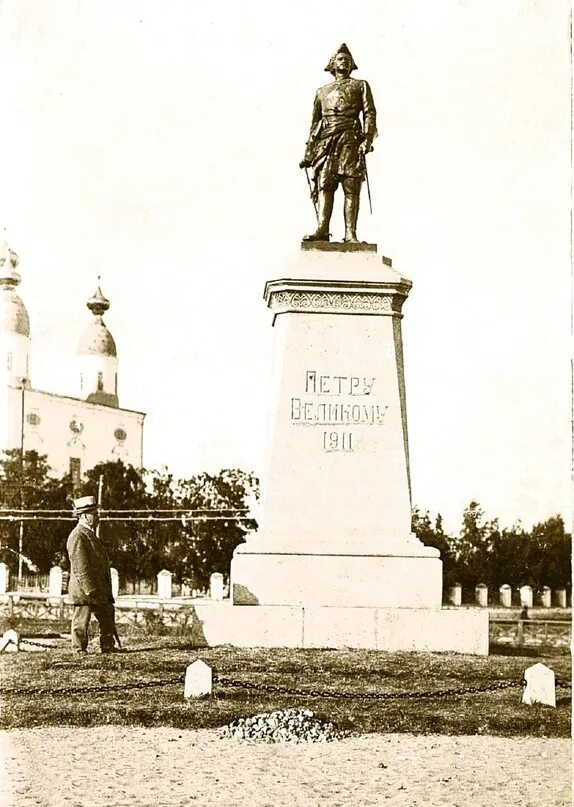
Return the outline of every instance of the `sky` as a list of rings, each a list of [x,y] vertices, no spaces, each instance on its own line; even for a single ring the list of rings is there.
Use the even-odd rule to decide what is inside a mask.
[[[414,285],[404,310],[403,330],[413,502],[455,527],[471,499],[506,525],[520,519],[526,526],[559,513],[568,519],[571,500],[571,445],[570,78],[569,3],[565,0],[388,0],[190,3],[186,0],[0,0],[0,105],[2,109],[0,234],[20,256],[21,294],[31,318],[33,387],[64,393],[74,390],[73,360],[78,341],[91,316],[84,304],[100,280],[112,306],[104,318],[118,346],[120,406],[146,412],[144,462],[147,468],[167,467],[178,477],[232,466],[263,473],[273,319],[262,298],[265,281],[281,276],[315,222],[303,172],[298,167],[308,133],[315,90],[330,79],[323,69],[334,50],[346,41],[359,67],[353,76],[369,80],[377,107],[379,136],[368,162],[374,213],[370,216],[364,195],[358,237],[373,242]],[[339,233],[341,200],[337,198],[333,227]]]

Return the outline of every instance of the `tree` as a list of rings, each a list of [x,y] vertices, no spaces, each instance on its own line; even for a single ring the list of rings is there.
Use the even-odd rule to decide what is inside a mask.
[[[467,591],[473,590],[478,583],[490,584],[492,579],[491,554],[495,543],[500,533],[497,519],[487,522],[484,518],[484,514],[479,504],[472,500],[463,515],[463,522],[460,534],[455,546],[460,576],[460,582]]]
[[[571,585],[571,535],[566,533],[562,516],[555,516],[535,525],[532,529],[528,567],[529,575],[528,583],[539,591],[543,586],[556,587],[566,587]]]
[[[178,583],[188,579],[196,587],[207,587],[211,573],[218,570],[227,575],[234,548],[244,540],[245,534],[256,527],[255,520],[243,518],[248,498],[258,496],[258,483],[253,475],[234,469],[226,469],[215,475],[203,473],[185,480],[177,480],[167,471],[145,472],[117,461],[99,464],[87,473],[82,495],[97,495],[100,477],[102,481],[102,509],[110,511],[140,510],[143,517],[149,511],[149,520],[137,519],[102,521],[100,530],[109,552],[111,561],[122,577],[132,582],[142,579],[154,579],[161,568],[168,568]],[[174,515],[173,510],[184,511],[183,517]],[[155,516],[159,511],[164,511],[162,520]]]
[[[442,516],[438,513],[433,526],[429,510],[423,514],[416,506],[412,514],[412,530],[425,546],[430,546],[439,549],[443,566],[443,581],[445,586],[450,586],[458,582],[458,567],[454,545],[454,539],[444,532]]]
[[[40,455],[35,451],[25,451],[22,463],[20,449],[3,451],[4,456],[0,460],[0,507],[14,509],[69,510],[72,496],[72,485],[69,475],[59,479],[53,477],[45,455]],[[65,521],[37,519],[24,521],[23,546],[24,565],[28,565],[26,558],[43,573],[47,573],[52,566],[61,561],[65,554],[65,544],[71,525]],[[1,521],[0,526],[0,537],[3,549],[2,558],[14,571],[18,565],[19,521],[9,522]]]
[[[206,587],[213,572],[221,572],[228,578],[230,563],[235,547],[244,541],[246,534],[256,528],[256,522],[251,518],[246,518],[245,511],[250,500],[259,496],[258,480],[252,475],[237,469],[224,469],[217,475],[201,474],[178,483],[176,490],[177,505],[195,512],[184,527],[185,540],[175,547],[173,555],[180,575],[190,577],[197,585]]]
[[[506,528],[496,534],[489,560],[491,570],[490,575],[490,583],[497,587],[506,584],[515,589],[527,582],[529,561],[530,534],[523,529],[519,522],[510,528]]]

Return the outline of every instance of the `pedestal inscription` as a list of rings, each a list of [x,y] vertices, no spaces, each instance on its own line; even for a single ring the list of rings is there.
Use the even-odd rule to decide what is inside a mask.
[[[323,451],[353,451],[358,449],[357,433],[353,426],[382,426],[389,406],[383,400],[376,398],[375,377],[356,376],[352,374],[342,375],[330,375],[307,369],[302,380],[303,397],[291,397],[291,423],[297,426],[307,426],[319,427],[320,441]]]

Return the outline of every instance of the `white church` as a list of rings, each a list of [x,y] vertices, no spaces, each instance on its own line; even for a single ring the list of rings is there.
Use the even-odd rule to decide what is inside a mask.
[[[5,243],[0,245],[0,450],[23,448],[24,452],[33,450],[46,457],[53,473],[59,476],[70,472],[76,485],[84,473],[99,463],[119,459],[136,467],[143,467],[143,437],[144,413],[120,408],[118,401],[118,362],[115,342],[102,317],[111,305],[99,288],[87,302],[92,318],[79,340],[75,359],[77,398],[34,388],[30,368],[31,341],[29,317],[25,305],[15,291],[21,280],[17,271],[18,257]]]

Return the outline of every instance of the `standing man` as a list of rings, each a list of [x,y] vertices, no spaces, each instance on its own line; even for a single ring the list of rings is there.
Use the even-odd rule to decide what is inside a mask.
[[[350,78],[350,74],[357,66],[346,44],[342,44],[331,58],[325,70],[333,74],[335,81],[318,89],[315,97],[310,134],[304,158],[300,163],[301,168],[313,168],[313,184],[312,197],[317,209],[318,227],[314,234],[303,237],[308,241],[329,241],[329,228],[335,191],[339,184],[343,186],[344,200],[345,242],[358,242],[356,232],[361,186],[366,176],[365,154],[372,150],[372,143],[376,135],[376,112],[370,87],[366,81]]]
[[[70,560],[69,594],[73,605],[73,612],[71,629],[73,650],[78,653],[85,653],[87,649],[90,618],[93,613],[99,624],[101,653],[117,652],[114,646],[115,620],[109,561],[104,546],[95,531],[99,520],[97,503],[94,496],[85,496],[74,500],[74,515],[78,516],[78,524],[72,531],[67,542],[67,549]]]

